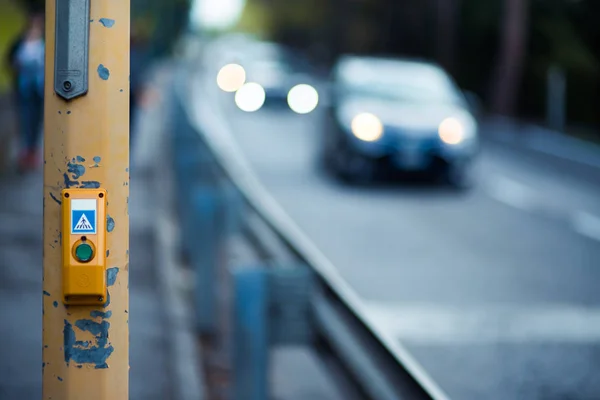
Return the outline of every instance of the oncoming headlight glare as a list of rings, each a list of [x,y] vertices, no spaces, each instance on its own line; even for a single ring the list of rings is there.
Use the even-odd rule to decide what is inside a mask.
[[[235,64],[228,64],[221,68],[217,76],[217,84],[222,91],[229,92],[234,92],[240,89],[244,84],[246,80],[246,74],[245,70],[241,65]]]
[[[447,118],[441,122],[438,129],[438,133],[441,140],[445,143],[451,145],[456,145],[461,143],[464,139],[465,133],[465,129],[462,123],[458,119],[454,118]]]
[[[288,99],[288,104],[293,111],[299,114],[307,114],[313,111],[317,107],[319,100],[319,96],[317,90],[313,87],[307,84],[300,84],[295,86],[289,91],[287,101]]]
[[[235,102],[238,107],[243,111],[248,112],[253,112],[257,111],[262,108],[264,104],[266,99],[266,95],[265,91],[263,87],[257,83],[245,83],[236,93],[235,98]]]
[[[383,134],[383,125],[378,117],[370,113],[361,113],[354,117],[351,123],[351,129],[353,134],[359,139],[368,142],[373,142],[379,140]]]

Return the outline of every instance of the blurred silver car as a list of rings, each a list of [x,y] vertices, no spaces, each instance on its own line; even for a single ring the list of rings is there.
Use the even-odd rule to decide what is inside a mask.
[[[420,61],[363,57],[345,57],[339,61],[333,72],[331,100],[323,135],[323,154],[325,165],[337,175],[348,180],[369,180],[382,167],[400,170],[427,172],[454,185],[464,187],[471,183],[471,165],[478,151],[478,125],[463,94],[444,70],[437,65]]]

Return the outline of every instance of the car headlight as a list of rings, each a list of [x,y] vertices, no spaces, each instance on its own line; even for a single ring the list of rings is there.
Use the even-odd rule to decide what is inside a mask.
[[[315,88],[306,84],[301,84],[293,87],[288,94],[288,104],[293,111],[299,114],[307,114],[313,111],[317,107],[319,100],[319,95]]]
[[[461,143],[466,138],[465,134],[466,132],[465,127],[463,123],[457,119],[450,117],[452,118],[447,118],[441,122],[438,129],[438,133],[441,140],[445,143],[451,145],[456,145]]]
[[[228,64],[221,68],[217,76],[217,83],[220,89],[226,92],[235,92],[243,86],[246,81],[246,72],[244,68],[240,65],[236,64]]]
[[[251,82],[243,85],[236,93],[235,98],[235,102],[239,109],[246,112],[253,112],[257,111],[262,108],[265,102],[266,98],[266,94],[264,89],[261,85],[257,83]]]
[[[368,142],[373,142],[379,140],[383,134],[383,125],[378,117],[369,113],[361,113],[354,117],[351,123],[351,129],[353,134],[359,139]]]

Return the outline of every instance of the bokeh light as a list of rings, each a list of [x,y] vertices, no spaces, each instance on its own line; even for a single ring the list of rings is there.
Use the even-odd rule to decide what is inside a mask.
[[[226,92],[234,92],[240,89],[244,84],[246,80],[246,73],[244,69],[241,65],[235,64],[228,64],[221,68],[217,76],[217,83],[220,89]]]
[[[261,109],[264,104],[266,99],[266,95],[265,91],[263,87],[257,83],[250,82],[243,85],[236,93],[235,98],[235,102],[239,109],[246,112],[255,112]]]
[[[192,26],[198,29],[207,30],[225,30],[235,25],[239,20],[246,4],[246,0],[193,0],[190,16],[190,21]]]
[[[373,114],[367,113],[361,113],[356,116],[352,121],[351,126],[352,131],[355,136],[361,140],[368,142],[376,141],[382,137],[383,133],[383,126],[379,118]]]
[[[439,129],[439,135],[442,141],[447,144],[451,145],[455,145],[461,143],[464,137],[464,128],[460,121],[455,118],[447,118],[440,124]]]
[[[312,86],[305,84],[300,84],[291,89],[288,95],[288,104],[293,111],[299,114],[307,114],[315,110],[319,102],[319,96],[317,90]]]

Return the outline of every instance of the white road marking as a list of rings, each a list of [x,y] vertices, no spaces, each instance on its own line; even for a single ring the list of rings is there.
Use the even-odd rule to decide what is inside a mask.
[[[489,196],[498,201],[516,208],[526,210],[531,210],[537,203],[534,191],[525,185],[508,178],[500,176],[491,177],[489,183],[486,187]]]
[[[367,304],[370,315],[379,327],[400,340],[404,340],[412,344],[444,345],[453,344],[494,343],[600,343],[600,308],[588,308],[573,306],[548,305],[530,306],[482,306],[478,307],[440,306],[426,304],[398,305],[374,302]]]
[[[567,208],[554,206],[531,188],[524,184],[500,175],[492,176],[485,187],[487,194],[492,198],[498,201],[515,208],[527,211],[547,211],[552,217],[557,218],[562,221],[566,220],[572,229],[576,232],[593,240],[600,241],[600,217],[584,211],[578,211],[572,212]]]
[[[573,215],[572,220],[573,229],[577,232],[587,237],[595,240],[600,241],[600,217],[591,214],[586,212],[578,212]]]

